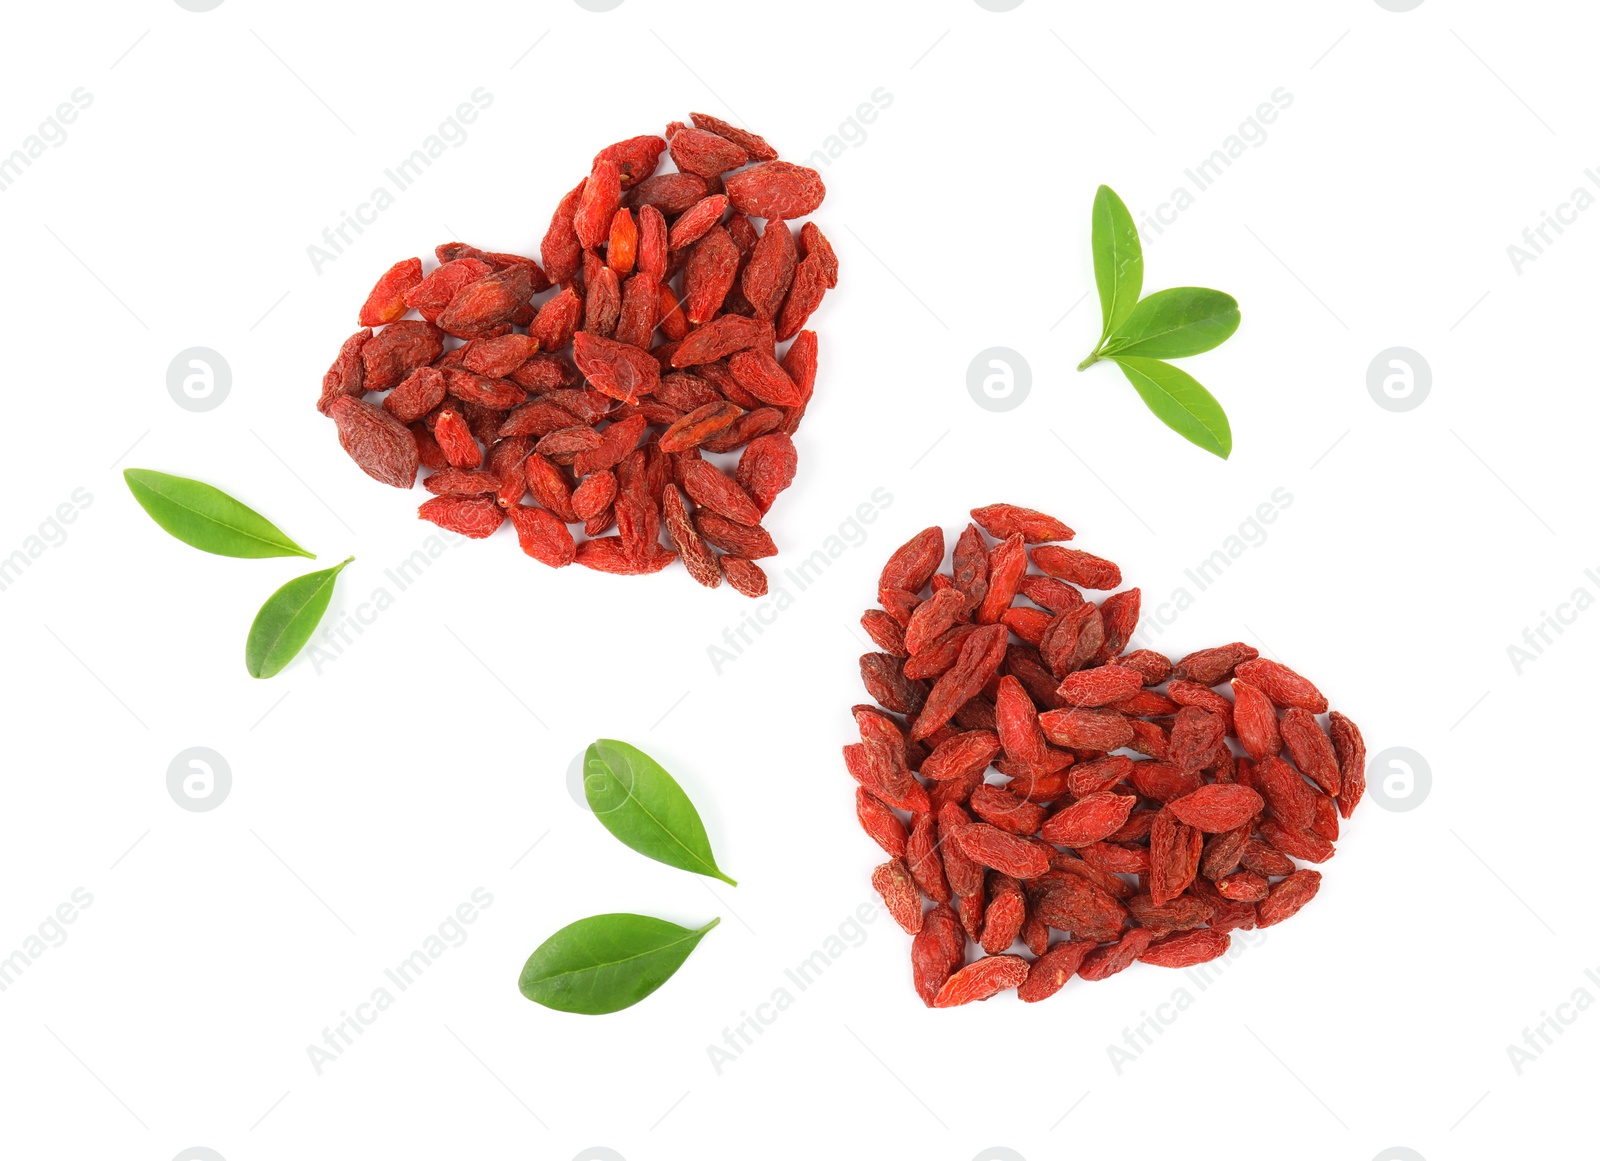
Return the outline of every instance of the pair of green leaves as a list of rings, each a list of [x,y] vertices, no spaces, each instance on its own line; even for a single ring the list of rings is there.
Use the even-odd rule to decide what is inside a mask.
[[[157,524],[175,538],[207,553],[245,559],[294,556],[316,559],[259,513],[222,491],[200,481],[146,469],[126,469],[123,476],[135,499]],[[275,591],[258,611],[246,640],[246,670],[255,678],[270,678],[283,669],[306,644],[329,605],[336,578],[353,556],[336,566],[295,578]]]
[[[1097,191],[1093,207],[1092,246],[1097,287],[1104,322],[1097,346],[1079,366],[1080,372],[1103,358],[1116,362],[1154,415],[1200,448],[1226,459],[1232,450],[1231,428],[1220,404],[1196,379],[1164,360],[1198,354],[1218,346],[1235,332],[1241,319],[1236,301],[1224,292],[1195,287],[1171,288],[1141,298],[1144,264],[1137,228],[1123,201],[1104,184]]]
[[[534,951],[522,969],[518,987],[525,997],[552,1009],[582,1014],[606,1014],[638,1003],[668,981],[718,919],[695,931],[654,917],[622,912],[590,916],[560,929]],[[584,795],[597,819],[622,843],[656,861],[736,886],[736,882],[719,869],[698,811],[676,780],[653,758],[627,743],[603,739],[589,746],[584,759]]]

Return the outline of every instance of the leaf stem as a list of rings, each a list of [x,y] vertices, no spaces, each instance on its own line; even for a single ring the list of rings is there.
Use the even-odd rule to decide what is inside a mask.
[[[1098,346],[1090,355],[1077,366],[1077,370],[1081,372],[1085,370],[1090,366],[1099,361],[1101,357]]]

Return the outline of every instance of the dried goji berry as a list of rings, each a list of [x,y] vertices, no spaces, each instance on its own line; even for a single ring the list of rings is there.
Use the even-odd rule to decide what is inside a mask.
[[[973,823],[954,828],[950,837],[962,854],[974,862],[1020,879],[1030,879],[1049,869],[1049,857],[1038,846],[987,823]]]
[[[1329,729],[1338,760],[1340,776],[1340,787],[1338,795],[1338,806],[1341,816],[1348,819],[1362,796],[1366,782],[1366,751],[1363,737],[1354,722],[1341,713],[1331,712]]]
[[[948,902],[953,895],[939,851],[940,840],[935,811],[916,811],[912,816],[912,825],[906,836],[904,855],[909,870],[922,892],[936,903]]]
[[[1241,662],[1234,670],[1238,676],[1258,688],[1279,707],[1302,707],[1314,715],[1328,711],[1327,699],[1311,683],[1279,662],[1261,658]]]
[[[505,517],[505,512],[492,497],[437,496],[422,504],[418,510],[420,516],[448,530],[470,538],[479,539],[489,536],[499,527]]]
[[[516,531],[521,548],[528,555],[552,567],[562,567],[572,562],[575,554],[574,540],[565,523],[557,516],[543,508],[517,504],[505,509]]]
[[[1171,677],[1191,681],[1201,686],[1214,687],[1229,679],[1238,664],[1255,659],[1259,655],[1256,649],[1243,643],[1237,642],[1231,644],[1197,651],[1181,658],[1173,667]]]
[[[396,386],[414,371],[433,362],[442,351],[443,341],[439,329],[425,321],[403,319],[385,326],[362,344],[360,349],[364,372],[363,389],[367,391],[384,391]]]
[[[731,203],[738,211],[758,218],[793,220],[809,215],[820,205],[825,194],[825,188],[819,174],[813,169],[775,160],[756,164],[726,178],[724,184]]]
[[[1125,969],[1146,952],[1153,939],[1153,932],[1143,928],[1135,928],[1126,932],[1116,943],[1096,949],[1085,956],[1078,973],[1081,978],[1091,981],[1100,981]]]
[[[882,898],[891,916],[900,927],[909,934],[915,935],[921,928],[923,916],[919,892],[910,874],[901,859],[895,858],[878,866],[872,873],[872,884]]]
[[[1011,955],[990,955],[966,966],[954,973],[940,989],[933,1002],[933,1007],[946,1008],[987,999],[999,992],[1018,987],[1027,977],[1029,965],[1022,957]]]
[[[698,326],[710,320],[721,309],[738,273],[739,252],[726,230],[713,224],[692,246],[684,269],[684,308],[687,319],[692,326]]]
[[[1053,544],[1045,544],[1031,550],[1032,561],[1048,575],[1090,589],[1112,589],[1122,584],[1121,570],[1112,562],[1080,550],[1070,549]]]
[[[607,160],[616,165],[621,188],[628,188],[649,177],[654,173],[659,163],[659,159],[668,142],[658,135],[644,135],[630,138],[607,147],[597,154],[593,161]]]
[[[377,327],[399,320],[409,309],[406,299],[407,293],[423,281],[421,259],[413,257],[397,263],[381,276],[360,310],[358,324],[363,327]]]
[[[770,161],[778,156],[777,151],[760,136],[735,126],[719,118],[701,113],[691,113],[691,120],[695,127],[717,134],[738,146],[754,161]]]
[[[941,990],[954,972],[962,966],[965,958],[966,935],[954,911],[944,902],[925,915],[922,926],[912,943],[913,982],[917,992],[927,1006],[932,1007]]]
[[[1138,957],[1139,962],[1172,968],[1185,968],[1216,959],[1227,952],[1231,937],[1226,933],[1208,929],[1198,929],[1166,936],[1150,943]]]
[[[1026,917],[1026,905],[1020,883],[1010,876],[998,873],[990,877],[989,900],[985,910],[980,945],[987,954],[994,955],[1007,951],[1019,936]]]
[[[1272,887],[1266,899],[1256,905],[1257,927],[1272,926],[1292,916],[1314,897],[1320,886],[1321,876],[1319,872],[1307,868],[1295,871]]]
[[[1065,706],[1089,708],[1109,705],[1139,693],[1143,684],[1143,677],[1135,670],[1118,665],[1103,665],[1090,669],[1080,670],[1067,676],[1057,688],[1057,695]],[[1119,706],[1119,712],[1126,712]]]
[[[761,526],[741,524],[707,508],[703,508],[694,513],[694,522],[698,531],[714,546],[731,557],[740,557],[749,562],[777,555],[777,549],[770,535]]]
[[[763,232],[751,251],[741,277],[741,290],[758,317],[771,319],[777,316],[792,281],[798,259],[793,235],[786,221],[772,220],[767,223]]]
[[[1234,830],[1246,824],[1260,812],[1264,804],[1261,795],[1249,787],[1238,785],[1210,784],[1201,787],[1168,803],[1167,807],[1179,821],[1207,833],[1220,833]]]
[[[1054,995],[1076,974],[1086,955],[1095,949],[1096,944],[1089,940],[1071,940],[1060,942],[1044,951],[1029,967],[1026,979],[1018,988],[1018,998],[1024,1002],[1039,1002]]]
[[[1337,796],[1340,792],[1340,767],[1332,742],[1317,723],[1313,714],[1302,706],[1290,706],[1283,713],[1279,723],[1280,735],[1296,765],[1327,794]]]
[[[1138,800],[1135,796],[1114,794],[1109,791],[1096,791],[1059,811],[1045,821],[1039,833],[1047,841],[1061,846],[1080,847],[1106,839],[1121,827]]]
[[[410,431],[401,421],[382,409],[350,395],[340,395],[332,403],[329,413],[336,423],[340,444],[355,462],[372,478],[395,487],[408,488],[413,486],[418,465],[417,444]]]
[[[1007,504],[993,504],[971,510],[972,519],[991,536],[1002,541],[1014,535],[1021,535],[1026,543],[1033,544],[1074,539],[1074,530],[1055,518],[1028,508]]]

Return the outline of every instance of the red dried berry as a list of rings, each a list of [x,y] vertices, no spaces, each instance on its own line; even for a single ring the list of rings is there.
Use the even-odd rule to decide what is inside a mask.
[[[408,310],[407,293],[423,281],[421,259],[410,258],[397,263],[381,276],[361,308],[358,322],[361,327],[377,327],[399,320]]]
[[[1170,968],[1186,968],[1218,958],[1228,951],[1230,937],[1227,933],[1209,929],[1198,929],[1167,936],[1150,943],[1138,957],[1139,962]]]
[[[399,488],[413,487],[418,465],[417,443],[406,425],[384,410],[348,395],[341,395],[334,400],[329,411],[337,426],[340,444],[363,471],[380,482]]]
[[[1362,796],[1366,785],[1366,751],[1363,737],[1354,722],[1341,713],[1333,712],[1329,716],[1329,729],[1338,760],[1340,775],[1340,788],[1338,798],[1338,808],[1342,817],[1348,819]]]
[[[1257,927],[1272,926],[1292,916],[1314,897],[1320,886],[1321,876],[1319,872],[1300,868],[1274,886],[1266,899],[1256,905]]]
[[[962,968],[950,977],[935,997],[933,1007],[943,1008],[959,1006],[967,1003],[984,1000],[1002,991],[1017,987],[1027,978],[1029,965],[1021,957],[1010,955],[988,956]]]
[[[1207,833],[1222,833],[1244,826],[1262,810],[1264,803],[1261,795],[1247,786],[1232,784],[1208,784],[1168,803],[1166,808],[1181,822]]]
[[[1002,541],[1014,535],[1021,535],[1026,543],[1033,544],[1074,539],[1074,530],[1055,518],[1028,508],[1007,504],[993,504],[971,510],[972,519],[991,536]]]
[[[1058,943],[1042,953],[1029,967],[1027,978],[1018,988],[1018,999],[1028,1003],[1039,1002],[1054,995],[1076,974],[1086,955],[1095,949],[1095,942],[1087,940],[1071,940]]]
[[[1061,846],[1078,847],[1099,842],[1116,833],[1126,820],[1137,800],[1134,796],[1113,794],[1109,791],[1098,791],[1086,796],[1055,814],[1044,823],[1039,835],[1047,841]]]
[[[1086,955],[1079,969],[1079,977],[1089,981],[1100,981],[1125,969],[1145,953],[1153,939],[1153,933],[1147,929],[1135,928],[1126,932],[1115,944],[1098,948]]]
[[[777,151],[760,136],[735,126],[717,117],[700,113],[691,113],[691,120],[695,127],[717,134],[736,145],[745,152],[751,161],[770,161],[778,156]]]
[[[1052,543],[1034,548],[1031,552],[1033,562],[1048,575],[1086,588],[1103,590],[1115,588],[1122,583],[1120,568],[1112,562],[1080,550],[1064,548]]]
[[[619,206],[621,199],[620,171],[616,162],[600,156],[595,161],[590,175],[584,186],[573,216],[573,228],[579,242],[586,250],[600,247],[608,237],[610,224]]]
[[[447,530],[475,539],[485,538],[493,533],[505,519],[505,512],[492,497],[437,496],[422,504],[418,510],[419,516]]]
[[[962,966],[965,956],[966,935],[956,914],[948,905],[942,903],[925,915],[922,926],[912,943],[913,982],[917,992],[927,1006],[932,1007],[941,990],[954,972]]]
[[[735,209],[750,216],[771,219],[793,220],[811,214],[821,203],[825,194],[825,187],[818,173],[813,169],[775,160],[754,165],[728,177],[724,183],[730,201]]]
[[[1278,707],[1301,707],[1313,714],[1326,713],[1328,706],[1327,699],[1310,682],[1279,662],[1259,658],[1238,663],[1234,673],[1259,689]]]

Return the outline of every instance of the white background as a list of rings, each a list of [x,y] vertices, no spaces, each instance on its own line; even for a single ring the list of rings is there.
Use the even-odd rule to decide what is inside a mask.
[[[0,556],[20,548],[78,488],[93,500],[0,596],[8,751],[0,810],[0,957],[18,949],[77,887],[94,901],[0,997],[0,1153],[33,1157],[168,1158],[202,1145],[230,1160],[366,1157],[571,1157],[599,1145],[628,1157],[1091,1155],[1348,1158],[1489,1158],[1587,1124],[1600,1015],[1588,1008],[1519,1074],[1506,1049],[1581,988],[1600,998],[1594,907],[1593,613],[1584,613],[1518,674],[1506,649],[1580,587],[1599,594],[1592,500],[1594,270],[1600,215],[1583,214],[1518,274],[1505,252],[1596,165],[1591,14],[1581,5],[1428,2],[1404,14],[1371,3],[1079,4],[765,5],[628,0],[607,14],[560,2],[349,6],[228,0],[209,14],[143,3],[17,6],[7,14],[0,153],[16,147],[80,85],[94,102],[0,197],[9,462]],[[356,471],[313,406],[320,378],[378,272],[445,239],[532,253],[553,205],[603,145],[702,109],[754,127],[795,161],[818,149],[881,87],[893,100],[823,171],[830,193],[817,218],[839,251],[843,280],[815,317],[823,359],[796,486],[774,508],[775,577],[816,549],[879,487],[893,503],[719,675],[707,653],[753,606],[673,570],[645,580],[546,570],[519,554],[509,531],[451,550],[334,660],[251,681],[239,654],[256,605],[307,562],[206,557],[163,535],[132,503],[119,469],[147,466],[219,483],[332,563],[353,552],[334,607],[351,614],[427,536],[413,505]],[[1249,947],[1211,989],[1147,966],[1028,1007],[1009,997],[947,1013],[926,1011],[909,986],[908,939],[882,916],[804,993],[784,977],[866,903],[877,849],[858,832],[840,759],[865,642],[856,624],[886,553],[918,529],[1000,499],[1056,512],[1159,605],[1181,586],[1197,597],[1153,642],[1171,655],[1243,637],[1309,675],[1364,728],[1372,753],[1403,745],[1426,757],[1433,789],[1414,811],[1358,810],[1313,906]],[[1099,331],[1087,234],[1098,182],[1150,212],[1280,86],[1294,103],[1146,252],[1146,289],[1201,283],[1236,294],[1245,322],[1227,346],[1186,364],[1227,406],[1237,450],[1224,464],[1162,428],[1109,365],[1073,373]],[[524,957],[557,926],[610,909],[722,924],[660,993],[618,1016],[578,1018],[528,1004],[514,987]],[[615,843],[569,795],[568,762],[596,735],[630,739],[658,756],[693,794],[737,891],[653,864]],[[320,274],[305,251],[480,86],[494,98],[468,135]],[[494,898],[455,946],[319,1076],[306,1052],[478,888]],[[967,363],[990,346],[1014,348],[1032,367],[1032,393],[1015,411],[987,412],[966,392]],[[167,394],[168,362],[196,344],[223,353],[234,381],[221,407],[191,414]],[[192,745],[224,755],[233,789],[211,813],[180,810],[166,790],[167,764]],[[1368,363],[1396,344],[1422,353],[1434,387],[1415,411],[1391,413],[1367,393]],[[1203,594],[1185,576],[1280,487],[1293,502]],[[795,1000],[719,1075],[707,1047],[786,985]],[[1183,985],[1195,1001],[1119,1073],[1107,1049]]]

